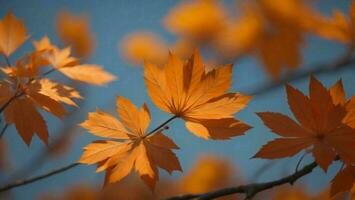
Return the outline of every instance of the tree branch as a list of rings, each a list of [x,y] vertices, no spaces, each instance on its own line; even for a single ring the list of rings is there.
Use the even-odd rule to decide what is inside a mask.
[[[5,124],[3,128],[2,128],[0,133],[0,137],[1,139],[7,129],[8,128],[8,124]]]
[[[344,55],[337,59],[333,62],[322,64],[317,65],[313,67],[308,67],[307,69],[297,72],[291,74],[279,79],[266,84],[262,84],[262,85],[253,89],[249,89],[244,93],[251,95],[258,95],[263,94],[271,90],[279,87],[284,85],[289,82],[302,79],[307,77],[311,75],[312,74],[318,74],[329,73],[341,70],[347,68],[349,68],[354,67],[355,61],[355,57],[352,56],[352,49],[348,49],[350,50]]]
[[[54,170],[38,176],[31,178],[13,182],[0,188],[0,193],[11,189],[17,187],[35,182],[51,176],[68,170],[78,165],[80,165],[80,163],[74,163],[67,166]],[[148,136],[152,134],[153,134],[162,128],[167,124],[173,120],[177,118],[177,116],[173,116],[151,131],[147,134],[145,135]]]
[[[260,183],[254,183],[245,185],[241,185],[236,187],[225,188],[205,193],[197,194],[185,194],[185,195],[168,198],[167,200],[188,200],[192,199],[207,200],[213,199],[224,196],[240,193],[246,195],[246,199],[250,199],[254,197],[258,193],[268,189],[288,183],[292,185],[295,182],[300,178],[312,172],[314,168],[318,166],[316,162],[307,165],[302,169],[288,176],[281,178],[277,180],[268,182]]]
[[[79,163],[73,163],[69,165],[58,169],[56,169],[54,170],[41,175],[37,176],[31,178],[18,181],[9,184],[4,186],[0,187],[0,193],[3,192],[4,192],[13,188],[25,185],[38,181],[62,172],[66,171],[79,165],[81,164]]]

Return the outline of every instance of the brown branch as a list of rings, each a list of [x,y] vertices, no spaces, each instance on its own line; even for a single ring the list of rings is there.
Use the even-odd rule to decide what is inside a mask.
[[[54,68],[51,69],[43,73],[40,77],[44,77],[50,74],[55,71],[57,70]]]
[[[188,200],[192,199],[207,200],[214,199],[220,197],[238,193],[246,195],[246,199],[250,199],[260,192],[278,186],[283,185],[288,183],[292,185],[295,182],[300,178],[312,172],[314,168],[318,166],[316,162],[307,165],[302,169],[288,176],[281,178],[277,180],[268,182],[260,183],[254,183],[235,187],[225,188],[205,193],[197,194],[188,194],[169,198],[166,200]]]
[[[282,78],[278,80],[273,81],[269,83],[263,84],[260,86],[253,89],[247,89],[245,93],[251,95],[258,95],[263,94],[269,91],[284,85],[289,82],[302,79],[308,77],[313,74],[320,74],[329,73],[342,70],[342,69],[354,67],[355,61],[355,57],[352,56],[352,49],[348,49],[350,50],[344,55],[340,57],[333,62],[322,64],[317,65],[313,67],[309,67],[305,70],[293,73]]]
[[[9,125],[7,124],[5,124],[3,128],[2,128],[0,133],[0,137],[1,139],[7,129]]]
[[[13,188],[18,187],[32,183],[46,178],[66,171],[79,165],[81,164],[79,163],[74,163],[58,169],[56,169],[54,170],[38,176],[33,177],[28,179],[20,180],[10,184],[0,187],[0,193],[3,192],[4,192]]]
[[[17,187],[35,182],[51,176],[65,171],[70,169],[78,165],[80,165],[80,163],[74,163],[69,165],[46,173],[42,175],[37,176],[32,178],[22,180],[11,183],[2,187],[0,187],[0,193],[11,189]],[[166,125],[173,120],[177,118],[177,116],[173,116],[148,133],[146,136],[152,135],[153,134],[164,127]]]

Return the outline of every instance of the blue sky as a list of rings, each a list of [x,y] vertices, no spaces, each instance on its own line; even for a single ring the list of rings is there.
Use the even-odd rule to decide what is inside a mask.
[[[62,122],[46,114],[50,134],[54,139],[56,132],[62,123],[77,124],[86,119],[86,113],[99,108],[114,114],[116,96],[120,95],[130,99],[138,105],[147,102],[152,114],[152,120],[151,129],[168,119],[169,115],[158,110],[151,102],[145,88],[142,69],[138,67],[132,67],[119,55],[118,43],[124,36],[132,32],[146,30],[159,34],[167,41],[173,41],[175,37],[163,29],[161,20],[177,2],[172,0],[147,0],[139,1],[119,0],[91,1],[79,0],[75,1],[67,0],[52,1],[48,0],[0,0],[0,17],[4,16],[8,11],[13,11],[18,18],[24,19],[27,28],[33,39],[37,40],[46,34],[53,42],[58,43],[54,22],[59,10],[64,9],[74,13],[85,13],[90,17],[91,27],[96,37],[96,48],[94,54],[87,62],[104,66],[106,70],[118,76],[118,80],[103,87],[80,85],[81,89],[85,90],[85,106],[75,112],[80,112],[77,116],[67,121]],[[242,120],[255,127],[244,136],[235,138],[229,141],[207,141],[193,136],[186,130],[182,121],[178,120],[171,124],[167,132],[181,148],[177,153],[182,164],[183,170],[187,170],[201,154],[213,154],[230,159],[239,167],[246,180],[267,161],[258,159],[249,159],[262,145],[275,136],[267,130],[254,112],[267,111],[281,112],[290,115],[284,88],[280,87],[273,90],[264,95],[256,96],[246,109],[237,114],[237,118]],[[33,199],[43,192],[54,192],[61,191],[71,185],[87,182],[100,185],[103,179],[102,174],[96,174],[94,166],[80,166],[65,173],[54,177],[12,190],[14,199]],[[251,56],[235,64],[233,75],[233,86],[231,90],[245,92],[264,83],[268,80],[258,62]],[[314,37],[307,38],[308,44],[304,50],[304,66],[311,67],[316,63],[326,63],[342,54],[344,50],[343,46],[334,42],[324,41]],[[46,147],[36,138],[29,148],[21,140],[12,126],[6,134],[5,138],[8,145],[10,158],[14,167],[23,167]],[[52,159],[34,172],[33,175],[41,173],[76,161],[81,155],[83,146],[96,139],[78,126],[75,131],[79,132],[70,151],[64,156]],[[354,69],[347,69],[342,71],[317,76],[327,87],[339,79],[343,80],[348,96],[353,95],[355,91]],[[298,158],[297,156],[290,159],[276,160],[274,166],[259,179],[261,180],[269,180],[293,171]],[[302,183],[306,183],[315,191],[326,186],[330,177],[336,169],[335,165],[330,171],[330,175],[326,176],[318,169],[311,175],[303,179]],[[323,12],[328,13],[335,7],[347,12],[350,1],[335,1],[328,0],[317,3],[317,8]],[[290,83],[303,91],[307,93],[308,79],[303,79]],[[28,41],[11,59],[15,59],[20,54],[31,49],[31,45]],[[61,76],[54,75],[53,78],[62,80]],[[177,178],[182,173],[174,173]]]

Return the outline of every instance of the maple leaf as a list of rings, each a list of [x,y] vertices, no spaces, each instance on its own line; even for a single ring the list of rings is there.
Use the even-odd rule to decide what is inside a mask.
[[[4,112],[5,120],[7,124],[15,124],[16,129],[23,140],[27,145],[30,145],[33,135],[36,133],[39,138],[46,144],[48,144],[48,132],[46,124],[44,119],[36,109],[33,102],[28,98],[17,98],[11,102]]]
[[[338,194],[343,192],[350,191],[353,187],[355,183],[355,166],[348,165],[350,166],[347,166],[339,172],[338,173],[334,178],[332,181],[331,190],[330,192],[331,196],[334,196]]]
[[[77,16],[70,13],[66,11],[61,11],[57,18],[57,31],[60,39],[67,45],[72,46],[76,54],[80,57],[88,57],[92,53],[93,49],[94,37],[90,30],[88,20],[86,16]]]
[[[183,2],[178,5],[170,11],[168,15],[164,19],[164,24],[168,30],[174,33],[193,40],[204,41],[209,40],[215,37],[221,30],[225,25],[225,21],[226,17],[224,13],[226,13],[225,9],[220,5],[218,1],[212,0],[196,0],[198,1]]]
[[[76,98],[80,99],[81,97],[78,92],[67,86],[54,83],[46,79],[33,80],[30,85],[20,85],[21,88],[20,92],[15,92],[11,84],[0,84],[4,89],[2,92],[0,99],[4,99],[3,103],[7,102],[11,98],[13,98],[4,111],[5,120],[7,124],[14,124],[18,132],[26,144],[30,145],[32,137],[36,133],[43,142],[47,144],[48,142],[48,130],[45,121],[41,115],[37,110],[38,107],[54,115],[59,118],[63,118],[66,113],[66,111],[60,103],[62,102],[73,106],[77,105],[72,100],[72,98]]]
[[[78,59],[75,59],[77,58],[71,56],[71,48],[68,47],[63,49],[60,49],[55,46],[47,46],[51,49],[46,49],[49,50],[45,57],[48,61],[50,65],[52,65],[55,69],[59,69],[65,67],[69,67],[74,66],[78,64]]]
[[[346,109],[342,106],[334,103],[330,93],[317,79],[311,76],[309,89],[310,93],[310,97],[305,96],[298,90],[289,85],[285,85],[288,97],[288,103],[291,110],[299,123],[284,115],[279,113],[266,112],[257,114],[263,121],[266,126],[273,132],[284,138],[278,138],[264,145],[258,153],[253,157],[266,158],[272,159],[292,156],[303,150],[312,146],[312,152],[316,161],[325,172],[328,167],[333,161],[338,154],[345,163],[351,164],[355,161],[355,157],[353,153],[353,148],[355,144],[355,130],[343,122],[346,115]]]
[[[144,32],[140,33],[134,33],[127,36],[123,39],[121,44],[122,56],[130,62],[134,64],[142,64],[144,60],[146,60],[157,64],[161,64],[165,62],[167,57],[167,45],[157,36],[151,33]],[[151,50],[154,49],[154,51]]]
[[[257,39],[255,47],[255,52],[262,62],[271,76],[275,79],[279,77],[283,68],[296,68],[301,64],[302,60],[300,49],[304,44],[304,38],[306,34],[312,32],[311,27],[316,26],[318,22],[321,18],[319,14],[307,5],[306,1],[294,0],[263,0],[259,2],[260,13],[261,12],[264,18],[258,20],[263,20],[262,24],[263,24],[262,32]],[[284,51],[284,46],[288,46],[288,50]]]
[[[8,57],[14,52],[27,40],[29,36],[26,33],[26,29],[24,25],[23,21],[17,20],[15,16],[10,12],[3,18],[5,19],[1,20],[0,21],[0,53],[4,54],[7,58]]]
[[[7,124],[14,124],[18,132],[26,144],[30,145],[32,137],[35,133],[39,136],[41,140],[47,144],[48,140],[48,130],[45,121],[37,109],[38,108],[42,109],[54,115],[59,118],[63,118],[66,112],[61,102],[65,103],[69,105],[76,106],[72,99],[75,98],[80,99],[82,98],[78,92],[69,86],[59,84],[46,79],[36,79],[31,81],[28,85],[20,83],[16,84],[4,81],[0,82],[0,86],[1,90],[0,95],[0,103],[2,106],[7,105],[4,109],[5,120]]]
[[[232,117],[237,112],[245,107],[251,98],[238,93],[226,93],[230,86],[231,82],[232,66],[229,65],[218,67],[206,73],[198,51],[196,51],[192,57],[185,63],[170,53],[166,66],[162,69],[155,65],[150,63],[145,63],[144,74],[146,84],[150,97],[155,105],[164,111],[172,114],[185,120],[187,129],[195,135],[206,139],[210,138],[215,139],[228,139],[234,136],[240,135],[252,127]]]
[[[12,88],[10,83],[6,81],[0,81],[0,105],[4,105],[13,95],[13,93]]]
[[[229,23],[230,25],[223,30],[217,39],[217,46],[222,55],[220,56],[236,58],[248,53],[254,54],[260,61],[263,65],[267,72],[273,79],[277,79],[282,73],[284,69],[291,69],[296,68],[302,63],[301,50],[305,43],[304,38],[306,34],[314,32],[313,27],[317,26],[318,22],[324,19],[319,14],[308,6],[305,1],[299,0],[261,0],[254,2],[255,1],[247,2],[242,8],[243,15],[240,18]],[[287,45],[287,51],[284,50]]]
[[[97,85],[104,85],[116,79],[116,77],[110,73],[105,71],[102,67],[98,65],[88,64],[81,64],[83,65],[78,65],[67,67],[59,68],[58,71],[62,73],[69,78],[75,80],[90,84]]]
[[[325,19],[323,20],[316,26],[314,28],[318,35],[327,39],[330,39],[339,41],[345,43],[353,43],[355,40],[355,27],[354,29],[355,21],[355,5],[354,1],[352,1],[351,6],[349,10],[349,19],[346,18],[342,12],[338,10],[334,10],[333,13],[333,17],[331,18]]]
[[[59,48],[54,45],[53,45],[48,37],[49,36],[45,36],[43,37],[38,41],[33,41],[32,43],[36,50],[39,51],[44,51],[51,50],[57,48]]]
[[[51,43],[48,37],[44,37],[39,41],[34,41],[33,44],[37,51],[46,51],[44,57],[54,69],[60,72],[69,78],[75,80],[90,84],[97,85],[103,85],[116,79],[116,77],[110,73],[105,71],[102,67],[98,65],[88,64],[79,64],[77,58],[71,56],[71,48],[60,49]]]
[[[340,80],[330,88],[330,94],[335,105],[339,105],[343,107],[347,112],[346,116],[344,117],[343,122],[344,123],[353,128],[355,128],[355,98],[353,95],[351,99],[346,99],[346,95],[344,90],[343,85],[341,80]]]
[[[41,75],[40,74],[40,69],[48,64],[47,60],[44,59],[43,54],[44,56],[44,51],[34,51],[30,53],[29,53],[17,60],[14,66],[12,66],[0,68],[4,73],[10,77],[15,79],[18,78],[24,79],[29,78],[36,78]]]
[[[79,106],[71,99],[75,98],[76,99],[83,99],[83,98],[78,91],[71,87],[66,85],[57,83],[48,79],[43,78],[45,79],[41,79],[35,83],[33,84],[38,84],[40,88],[39,93],[50,97],[55,100],[55,101],[64,103],[71,106]]]
[[[97,173],[106,169],[106,183],[116,182],[127,176],[134,168],[137,171],[141,178],[150,189],[154,189],[155,183],[159,179],[158,168],[159,167],[171,173],[175,170],[181,170],[179,162],[172,150],[178,148],[174,142],[169,138],[163,135],[161,131],[155,133],[150,135],[145,135],[151,119],[149,111],[145,103],[140,110],[127,99],[118,96],[117,101],[117,111],[120,117],[121,121],[117,120],[114,116],[99,110],[89,114],[89,118],[80,125],[94,135],[106,138],[110,138],[113,140],[96,141],[88,145],[84,148],[84,152],[79,161],[80,163],[89,164],[99,163]]]

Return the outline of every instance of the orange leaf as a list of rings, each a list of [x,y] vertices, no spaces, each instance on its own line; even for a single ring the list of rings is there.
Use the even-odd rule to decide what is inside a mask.
[[[14,124],[18,132],[26,144],[30,145],[33,135],[36,133],[39,138],[46,144],[48,144],[48,132],[46,124],[44,120],[40,114],[36,109],[33,104],[29,99],[25,98],[18,98],[13,101],[5,110],[4,112],[6,123],[10,124]]]
[[[123,142],[105,141],[94,142],[84,148],[84,153],[78,162],[88,164],[99,163],[97,171],[106,170],[106,178],[105,183],[111,183],[119,181],[128,175],[135,168],[140,177],[149,188],[153,191],[156,181],[159,179],[158,168],[159,167],[171,173],[176,170],[181,170],[178,159],[172,150],[178,148],[174,142],[160,132],[147,136],[145,133],[150,122],[150,114],[148,108],[144,104],[140,110],[127,99],[118,96],[117,101],[117,111],[123,123],[123,124],[112,116],[100,111],[93,113],[89,113],[89,119],[82,123],[81,126],[87,129],[93,134],[98,136],[124,140]]]
[[[258,113],[259,117],[263,120],[264,124],[270,128],[275,133],[286,138],[280,138],[268,143],[255,155],[255,157],[270,158],[279,158],[291,156],[310,146],[316,161],[325,172],[328,167],[333,161],[338,154],[341,160],[349,164],[354,163],[355,159],[353,152],[353,148],[355,145],[355,130],[348,125],[344,119],[348,116],[349,111],[344,103],[338,102],[345,102],[343,89],[340,81],[332,89],[327,90],[315,77],[311,76],[310,81],[310,97],[306,96],[292,86],[286,85],[289,107],[300,124],[281,114],[277,113]]]
[[[355,167],[353,166],[347,166],[336,175],[332,181],[331,190],[331,196],[334,196],[338,194],[343,192],[350,191],[353,186],[355,182]]]
[[[185,124],[187,129],[194,134],[199,137],[206,139],[225,140],[229,139],[232,137],[242,135],[248,130],[252,128],[252,127],[240,121],[236,120],[232,118],[224,118],[222,119],[211,119],[213,120],[208,119],[202,120],[204,119],[193,121],[187,121]]]
[[[48,79],[41,79],[37,82],[40,86],[39,93],[48,96],[54,100],[58,102],[62,102],[69,105],[74,106],[79,106],[72,100],[73,98],[78,99],[82,99],[83,97],[73,88],[66,85],[60,84],[52,81]],[[32,83],[35,84],[37,83]]]
[[[166,44],[157,36],[151,33],[143,32],[141,33],[133,33],[125,37],[121,43],[120,47],[123,57],[133,64],[142,64],[145,60],[156,64],[161,64],[165,62],[167,58],[167,52],[168,48]],[[154,49],[154,51],[151,50]]]
[[[294,155],[298,153],[308,147],[312,144],[312,139],[310,138],[277,138],[263,146],[259,151],[254,157],[263,158],[273,159],[278,158],[289,157]]]
[[[23,21],[17,20],[15,16],[10,12],[8,12],[4,19],[0,21],[0,53],[4,54],[7,58],[8,57],[14,52],[27,40],[29,36],[27,35],[26,34],[26,29],[24,25]]]
[[[196,0],[198,1],[183,2],[171,10],[164,20],[164,24],[168,30],[176,34],[189,38],[196,40],[204,40],[213,38],[225,25],[225,21],[226,17],[224,13],[226,12],[219,2],[214,0]]]
[[[113,75],[103,70],[101,66],[85,64],[86,65],[75,65],[75,66],[59,68],[58,71],[59,71],[68,77],[74,80],[80,81],[86,83],[96,85],[104,85],[116,79],[117,78]]]
[[[271,131],[279,135],[286,137],[311,136],[309,135],[312,133],[310,133],[305,129],[287,116],[284,115],[280,113],[266,112],[262,112],[264,113],[257,113],[267,127],[271,129]]]
[[[235,125],[234,121],[229,121],[233,116],[237,112],[244,108],[252,97],[242,95],[238,93],[226,93],[231,84],[232,66],[229,65],[218,67],[206,73],[199,52],[196,50],[193,56],[186,62],[184,62],[170,53],[166,66],[162,69],[153,64],[145,63],[144,74],[145,80],[149,94],[154,104],[162,110],[173,114],[184,119],[186,123],[187,128],[196,135],[203,138],[222,139],[226,139],[230,137],[240,135],[251,127],[243,125]],[[218,136],[218,127],[215,125],[220,123],[229,126],[230,130],[236,135],[222,133]]]
[[[81,57],[88,57],[92,53],[93,49],[94,37],[90,30],[88,20],[86,16],[77,16],[73,15],[66,11],[61,11],[57,19],[57,31],[60,39],[68,46],[72,46],[76,54]]]

